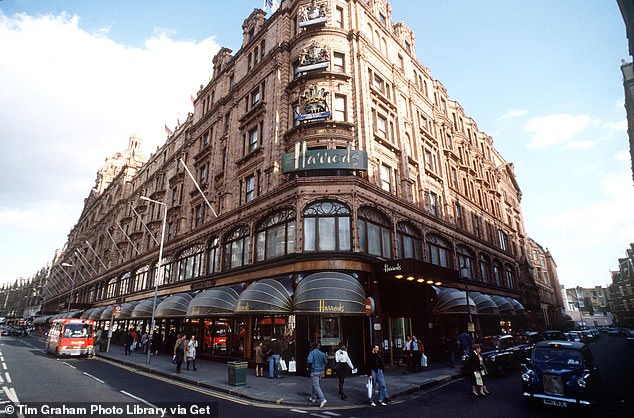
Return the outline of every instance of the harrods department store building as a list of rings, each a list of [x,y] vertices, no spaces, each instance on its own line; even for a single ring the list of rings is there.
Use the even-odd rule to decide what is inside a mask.
[[[521,193],[511,165],[495,150],[492,138],[484,134],[415,55],[415,36],[405,23],[392,23],[390,6],[385,0],[288,0],[267,19],[264,11],[256,9],[243,23],[244,42],[236,53],[224,47],[214,56],[211,81],[196,93],[193,112],[147,160],[139,154],[140,138],[131,137],[128,149],[108,159],[63,250],[57,255],[48,284],[55,296],[47,301],[47,313],[55,313],[71,299],[76,315],[101,321],[106,328],[149,330],[155,285],[158,279],[157,329],[168,342],[171,332],[197,333],[201,342],[200,354],[219,359],[236,358],[253,359],[253,346],[276,335],[284,339],[284,357],[297,359],[301,371],[311,342],[317,340],[330,352],[339,341],[347,341],[353,362],[361,362],[371,342],[380,342],[389,363],[401,361],[404,337],[413,333],[425,341],[431,358],[440,356],[443,338],[466,329],[470,310],[477,334],[511,332],[544,322],[537,298],[534,311],[524,301],[532,279],[532,259],[526,256],[527,237],[520,208]],[[162,264],[158,266],[163,217],[166,221]]]

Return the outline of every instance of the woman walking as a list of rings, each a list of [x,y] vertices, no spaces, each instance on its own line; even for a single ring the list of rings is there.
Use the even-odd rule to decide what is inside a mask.
[[[185,352],[187,345],[187,341],[184,335],[180,334],[176,340],[174,346],[174,357],[176,365],[176,373],[181,373],[181,367],[185,356]]]
[[[344,385],[345,377],[353,371],[354,367],[350,359],[346,350],[346,346],[344,342],[340,342],[337,350],[335,354],[335,369],[338,377],[339,383],[339,394],[342,400],[346,400],[346,396],[344,393]]]
[[[489,392],[486,386],[485,376],[487,372],[481,354],[481,346],[478,344],[474,344],[468,356],[466,363],[466,368],[469,374],[472,386],[472,396],[485,396],[489,394]]]

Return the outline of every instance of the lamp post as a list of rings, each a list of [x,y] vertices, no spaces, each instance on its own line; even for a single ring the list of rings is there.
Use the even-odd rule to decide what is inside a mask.
[[[471,332],[472,338],[475,331],[475,329],[473,322],[470,301],[469,294],[468,281],[469,277],[462,272],[465,270],[469,272],[470,268],[463,264],[460,268],[461,273],[461,277],[464,282],[465,288],[466,301],[468,312],[468,317],[467,332]]]
[[[583,318],[582,307],[583,299],[582,301],[583,295],[583,291],[578,285],[575,290],[576,295],[577,299],[577,305],[579,310],[580,316],[580,320],[582,328],[585,328],[585,322]],[[581,297],[580,299],[579,292],[580,288],[581,290]]]
[[[71,304],[76,280],[76,275],[77,269],[75,265],[67,263],[63,262],[65,263],[61,263],[61,266],[66,267],[75,267],[72,277],[71,289],[70,291],[68,304],[67,313],[70,313]]]
[[[153,341],[154,337],[155,321],[155,311],[157,303],[158,285],[162,278],[162,262],[164,242],[167,214],[168,209],[166,204],[149,198],[145,196],[141,196],[140,198],[147,201],[158,204],[164,207],[164,212],[162,224],[161,241],[160,239],[159,254],[157,268],[158,271],[155,280],[154,292],[152,310],[150,334],[149,342]],[[148,365],[150,364],[151,352],[151,346],[147,353],[147,359],[146,361]]]

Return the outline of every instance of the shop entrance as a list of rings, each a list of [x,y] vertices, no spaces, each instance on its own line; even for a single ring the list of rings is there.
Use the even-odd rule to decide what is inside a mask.
[[[386,332],[383,336],[382,348],[384,352],[384,358],[390,365],[402,365],[406,364],[405,353],[405,345],[406,337],[412,335],[411,318],[407,317],[388,317],[383,319],[382,328]]]

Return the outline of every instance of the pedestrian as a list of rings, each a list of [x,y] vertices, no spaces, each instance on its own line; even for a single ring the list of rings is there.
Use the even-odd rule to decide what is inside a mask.
[[[157,328],[154,333],[151,339],[151,350],[153,355],[158,355],[159,353],[159,349],[162,343],[163,339],[163,337],[159,330]]]
[[[197,342],[196,337],[193,333],[187,344],[186,357],[186,367],[189,371],[190,362],[192,363],[193,371],[197,371],[196,364],[196,357],[198,345],[198,340]]]
[[[487,373],[481,354],[481,346],[478,344],[474,344],[468,356],[465,364],[465,368],[470,377],[472,388],[472,396],[485,396],[490,393],[487,388],[486,385],[485,377]]]
[[[370,405],[374,407],[378,404],[374,401],[375,395],[378,390],[378,397],[377,401],[379,405],[386,406],[385,400],[388,398],[387,389],[385,384],[384,371],[384,364],[381,352],[379,352],[380,348],[378,344],[375,344],[372,348],[367,360],[367,373],[372,385],[372,396],[370,399]]]
[[[99,328],[97,328],[95,335],[94,345],[99,347],[99,351],[101,352],[102,351],[102,347],[101,343],[102,335],[103,332],[100,326]]]
[[[143,353],[146,354],[148,350],[148,344],[149,338],[148,333],[144,332],[143,331],[141,338],[141,348]]]
[[[411,347],[411,338],[410,336],[406,336],[406,338],[404,346],[405,359],[406,365],[406,369],[408,372],[412,372],[413,370],[412,354]]]
[[[131,331],[132,339],[133,339],[131,347],[131,351],[133,352],[137,350],[138,342],[138,334],[134,328],[132,328]]]
[[[472,344],[472,338],[470,334],[465,330],[459,336],[459,342],[462,355],[465,355],[470,353]]]
[[[263,367],[264,360],[263,345],[261,341],[256,345],[255,352],[255,373],[256,377],[263,377],[264,369],[264,365]]]
[[[269,355],[269,378],[272,379],[276,377],[278,378],[282,378],[280,371],[280,358],[282,350],[281,340],[275,334],[270,342],[268,351]]]
[[[132,329],[131,327],[125,335],[124,340],[124,352],[125,356],[130,354],[132,345],[134,341],[132,333]]]
[[[419,372],[421,369],[421,350],[420,343],[416,336],[412,334],[411,344],[410,344],[412,356],[412,372]]]
[[[181,373],[181,367],[184,359],[186,347],[186,339],[183,334],[179,334],[174,345],[174,359],[176,363],[176,373]]]
[[[342,400],[346,400],[346,396],[344,393],[344,387],[345,377],[350,374],[351,374],[354,369],[354,367],[349,356],[347,352],[345,343],[340,341],[338,349],[335,353],[335,368],[339,382],[339,394]]]
[[[309,401],[312,403],[319,399],[320,403],[320,408],[323,408],[327,401],[320,386],[320,379],[324,376],[325,366],[327,362],[326,356],[320,349],[320,344],[317,342],[312,342],[312,349],[307,358],[307,366],[310,373],[311,381],[311,395]]]

